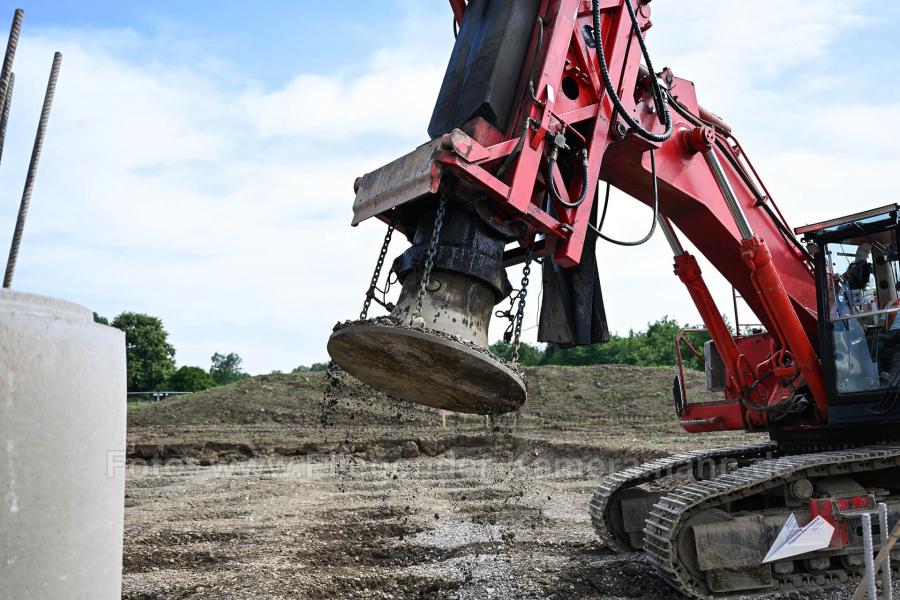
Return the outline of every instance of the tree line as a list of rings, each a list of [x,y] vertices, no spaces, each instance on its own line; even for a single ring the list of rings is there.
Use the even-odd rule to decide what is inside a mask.
[[[648,323],[647,330],[636,332],[632,330],[625,336],[613,336],[607,343],[567,348],[555,348],[550,345],[543,349],[523,342],[520,346],[520,363],[524,366],[557,365],[566,365],[570,366],[604,364],[622,364],[640,366],[672,366],[676,364],[675,340],[682,328],[697,328],[679,324],[676,320],[664,317],[654,322]],[[710,339],[708,334],[704,332],[687,332],[684,338],[702,354],[704,343]],[[684,345],[682,355],[686,367],[702,370],[704,366],[702,357],[696,357]],[[512,344],[500,341],[490,346],[491,351],[503,358],[509,360],[512,353]]]
[[[175,359],[176,350],[168,340],[168,334],[161,319],[143,313],[123,312],[110,321],[94,312],[95,321],[121,330],[125,332],[128,392],[170,391],[194,392],[236,382],[250,376],[242,370],[242,358],[236,353],[215,353],[211,356],[209,369],[187,365],[177,366]],[[649,324],[646,330],[636,332],[632,330],[625,336],[613,336],[608,343],[568,348],[558,348],[548,345],[544,348],[525,343],[520,344],[520,362],[523,366],[621,364],[640,366],[671,366],[676,364],[675,341],[683,326],[673,319],[665,317]],[[703,345],[710,337],[704,332],[690,332],[685,335],[688,342],[702,353]],[[511,343],[500,341],[490,346],[491,352],[509,361],[512,354]],[[682,353],[686,367],[703,370],[703,357],[696,357],[685,347]],[[326,371],[328,363],[318,362],[308,366],[302,365],[291,371],[295,373]]]
[[[111,321],[94,312],[94,321],[122,330],[125,335],[127,370],[127,387],[129,392],[169,391],[184,392],[194,392],[232,383],[250,376],[242,370],[242,358],[236,353],[223,354],[216,351],[211,357],[209,370],[195,366],[177,366],[175,360],[176,349],[168,340],[168,334],[161,319],[146,314],[131,312],[122,312]]]

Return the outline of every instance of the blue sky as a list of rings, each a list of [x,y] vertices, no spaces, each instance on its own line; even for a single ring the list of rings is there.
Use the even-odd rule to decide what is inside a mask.
[[[274,85],[287,80],[298,71],[326,73],[337,68],[346,68],[375,48],[389,45],[395,32],[392,27],[408,18],[410,11],[428,9],[408,3],[391,0],[380,2],[325,3],[293,0],[268,0],[264,2],[249,2],[245,0],[201,1],[158,0],[151,2],[132,0],[89,2],[50,0],[33,0],[19,3],[27,12],[30,28],[62,28],[86,31],[133,30],[149,37],[173,42],[175,47],[183,49],[195,45],[201,52],[215,55],[240,67],[255,79]],[[437,10],[446,11],[442,4]]]
[[[324,343],[334,322],[357,314],[384,230],[376,222],[349,228],[353,179],[421,144],[452,43],[450,8],[442,0],[393,0],[381,2],[72,2],[25,1],[25,26],[16,63],[17,82],[10,132],[0,174],[0,240],[11,230],[53,50],[64,51],[63,67],[16,281],[16,288],[74,300],[108,316],[133,309],[162,317],[176,346],[178,363],[207,366],[212,352],[239,352],[251,373],[268,372],[326,359]],[[896,200],[892,177],[900,168],[891,130],[898,106],[893,57],[897,54],[898,6],[848,0],[656,1],[648,40],[655,63],[695,81],[702,103],[729,119],[792,225],[830,217]],[[635,251],[605,245],[598,251],[612,328],[623,333],[666,314],[695,323],[697,315],[674,276],[664,241],[657,239]],[[624,196],[614,196],[608,227],[618,238],[643,234],[650,211]],[[730,303],[729,287],[711,275],[711,283],[724,311]],[[534,325],[538,303],[532,304],[526,327]],[[399,240],[391,250],[392,257],[405,249]]]

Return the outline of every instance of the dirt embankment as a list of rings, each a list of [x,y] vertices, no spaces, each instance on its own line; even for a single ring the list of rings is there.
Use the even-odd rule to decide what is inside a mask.
[[[583,367],[547,366],[526,370],[529,393],[527,404],[517,413],[490,420],[478,416],[448,413],[390,399],[344,375],[326,392],[325,373],[277,374],[255,377],[230,385],[157,403],[132,406],[129,412],[129,458],[142,461],[181,459],[204,465],[268,455],[290,456],[339,453],[360,455],[372,459],[396,460],[412,452],[431,457],[443,455],[450,448],[494,445],[499,433],[521,446],[538,439],[562,452],[576,453],[599,446],[634,453],[640,448],[658,448],[660,452],[698,445],[718,445],[734,442],[734,435],[688,436],[678,426],[671,400],[673,369],[609,365]],[[687,379],[688,395],[695,401],[715,399],[705,390],[703,373],[689,372]]]
[[[548,366],[526,369],[529,398],[519,415],[529,425],[590,425],[595,422],[625,417],[673,420],[672,393],[673,369],[666,367],[652,368],[617,365],[598,365],[581,367]],[[142,406],[129,412],[129,426],[133,428],[202,426],[222,424],[237,425],[281,424],[286,425],[320,425],[322,418],[322,401],[325,388],[325,374],[318,372],[297,374],[276,374],[253,377],[234,384]],[[433,423],[439,411],[409,404],[389,401],[380,394],[347,377],[343,391],[345,397],[364,400],[353,413],[337,413],[330,416],[334,424],[396,425],[400,423]],[[686,382],[690,397],[698,401],[718,399],[705,390],[704,374],[689,370]],[[454,415],[451,422],[466,422],[475,418]]]

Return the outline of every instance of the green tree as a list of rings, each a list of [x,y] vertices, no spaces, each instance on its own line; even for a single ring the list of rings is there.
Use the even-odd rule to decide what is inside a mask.
[[[225,355],[217,352],[211,358],[211,365],[209,373],[214,381],[219,385],[226,385],[248,377],[248,375],[241,370],[242,364],[242,359],[237,353],[230,353]]]
[[[675,341],[683,326],[673,319],[665,317],[649,324],[646,331],[638,332],[630,331],[627,336],[613,336],[608,343],[595,345],[561,349],[547,355],[544,360],[545,364],[567,365],[622,364],[641,366],[670,366],[676,364]],[[687,340],[702,353],[704,342],[710,338],[706,332],[691,332],[686,335]],[[703,370],[703,360],[693,355],[685,346],[682,353],[686,367]]]
[[[93,312],[93,319],[95,323],[106,325],[110,325],[109,320],[105,317],[101,315],[96,312]]]
[[[111,325],[125,332],[127,368],[127,386],[129,391],[153,391],[166,382],[175,368],[174,358],[175,349],[168,341],[168,335],[160,319],[145,314],[130,312],[122,312],[112,321]]]
[[[191,392],[195,392],[205,390],[216,386],[216,383],[208,372],[199,367],[189,366],[182,366],[175,371],[170,377],[168,383],[168,391]]]
[[[544,352],[538,347],[522,342],[519,349],[519,361],[520,365],[528,367],[541,365],[544,358]],[[508,361],[512,360],[512,344],[504,341],[500,340],[490,346],[490,351],[501,358]]]

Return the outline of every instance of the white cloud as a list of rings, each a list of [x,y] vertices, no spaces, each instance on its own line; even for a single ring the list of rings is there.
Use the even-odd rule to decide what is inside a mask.
[[[655,66],[671,66],[676,74],[694,81],[706,104],[717,106],[725,114],[753,107],[769,113],[766,107],[755,105],[753,94],[784,83],[779,77],[788,71],[799,77],[827,72],[835,39],[861,29],[869,21],[862,13],[865,2],[858,0],[799,0],[792,2],[773,0],[756,0],[752,2],[716,2],[712,0],[693,0],[689,2],[652,3],[654,26],[647,35]]]
[[[773,0],[722,3],[709,0],[652,4],[654,22],[647,41],[656,66],[671,66],[676,75],[695,82],[699,102],[728,120],[792,227],[892,202],[891,173],[900,168],[900,159],[893,158],[893,143],[876,127],[869,127],[895,111],[896,103],[883,101],[886,96],[866,98],[861,92],[866,86],[853,71],[843,73],[834,67],[839,58],[851,62],[871,58],[861,46],[837,45],[842,36],[859,37],[874,22],[865,10],[866,2],[804,0],[788,3]],[[693,322],[699,320],[674,275],[658,270],[659,262],[671,263],[665,243],[657,242],[635,250],[604,245],[599,252],[614,264],[641,264],[647,275],[642,286],[626,275],[611,273],[604,278],[607,287],[630,287],[627,292],[608,290],[606,295],[613,328],[624,331],[665,313]],[[638,236],[646,224],[646,210],[623,198],[615,202],[609,229]],[[731,286],[704,260],[700,262],[722,312],[732,314]],[[748,310],[741,310],[742,322],[754,320]],[[868,82],[874,88],[885,82]]]
[[[316,110],[307,111],[309,103],[292,95],[301,76],[284,90],[262,95],[258,83],[235,89],[191,65],[140,65],[119,57],[136,42],[131,36],[92,34],[90,41],[75,33],[22,38],[16,65],[18,79],[7,153],[0,174],[1,189],[20,191],[52,50],[64,51],[63,67],[18,270],[16,287],[74,299],[110,316],[122,310],[140,310],[161,316],[172,334],[180,363],[205,365],[213,351],[238,351],[251,371],[285,369],[324,358],[324,340],[335,322],[357,312],[382,230],[372,222],[352,231],[349,227],[353,180],[424,138],[426,98],[435,95],[440,78],[417,78],[409,120],[396,111],[388,115],[398,130],[370,128],[365,132],[381,134],[379,144],[359,145],[349,139],[357,126],[378,120],[388,103],[374,97],[380,86],[387,85],[391,52],[381,52],[368,64],[346,103],[337,107],[335,97],[320,98]],[[286,140],[271,140],[259,127],[260,110],[282,115],[292,111],[305,116],[286,129]],[[10,231],[16,210],[12,202],[0,207],[0,231]],[[305,142],[330,137],[327,151]],[[338,94],[343,81],[322,84]],[[313,123],[319,131],[302,129],[305,122]],[[411,70],[394,74],[408,81]]]
[[[206,365],[213,351],[239,351],[251,372],[285,369],[325,358],[324,343],[334,321],[356,315],[385,229],[374,221],[349,228],[353,181],[357,176],[406,153],[422,141],[451,46],[447,10],[436,11],[397,26],[397,42],[349,65],[335,65],[333,76],[300,72],[276,90],[241,78],[208,57],[192,53],[191,62],[137,61],[132,58],[153,41],[132,32],[56,32],[21,38],[12,126],[0,174],[0,235],[11,230],[53,50],[63,50],[65,57],[17,277],[17,287],[76,300],[110,316],[125,309],[161,315],[171,332],[180,363]],[[793,224],[844,213],[892,199],[889,177],[900,165],[889,155],[890,141],[878,128],[856,127],[895,112],[891,103],[821,93],[847,84],[846,78],[825,68],[845,28],[865,28],[858,3],[802,0],[722,3],[706,0],[687,3],[655,3],[650,45],[655,61],[696,82],[701,101],[729,119]],[[659,235],[638,250],[601,245],[600,264],[612,327],[624,333],[666,313],[690,322],[698,319],[687,295],[671,271],[671,256]],[[624,238],[640,237],[649,225],[649,209],[617,195],[607,223],[610,234]],[[711,276],[723,310],[731,306],[727,285]],[[406,244],[396,239],[389,256],[400,254]],[[526,327],[533,325],[538,305],[532,302]]]
[[[271,93],[258,92],[247,95],[248,108],[260,133],[265,137],[303,136],[312,141],[343,141],[371,134],[411,138],[420,137],[430,118],[435,97],[443,76],[446,58],[422,53],[420,47],[409,45],[403,47],[377,51],[364,74],[343,73],[333,76],[302,74],[297,76],[282,89]]]

